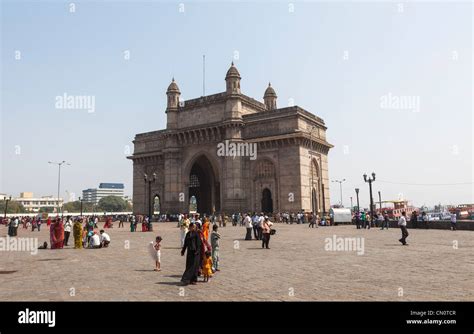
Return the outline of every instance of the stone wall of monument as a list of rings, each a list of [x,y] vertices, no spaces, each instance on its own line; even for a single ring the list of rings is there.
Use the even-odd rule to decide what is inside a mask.
[[[278,158],[278,171],[279,195],[280,211],[291,211],[295,212],[301,210],[302,201],[301,174],[300,167],[299,169],[300,153],[297,145],[289,146],[280,147],[277,152]]]
[[[192,109],[178,110],[178,128],[183,128],[209,124],[210,123],[221,122],[224,120],[224,116],[225,102],[215,104],[202,106],[198,106]]]

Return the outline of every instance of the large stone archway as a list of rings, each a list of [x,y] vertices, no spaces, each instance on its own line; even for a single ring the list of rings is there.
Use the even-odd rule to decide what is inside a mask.
[[[217,174],[208,158],[204,155],[200,155],[193,160],[193,161],[189,171],[188,194],[187,198],[189,208],[189,201],[193,195],[196,200],[197,207],[196,211],[201,214],[212,214],[212,213],[220,210],[220,182]]]

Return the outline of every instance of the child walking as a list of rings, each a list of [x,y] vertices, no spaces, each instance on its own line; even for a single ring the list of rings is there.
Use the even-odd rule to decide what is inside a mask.
[[[208,282],[210,277],[212,277],[212,262],[211,253],[212,252],[208,251],[205,253],[206,257],[203,264],[203,270],[204,282]]]

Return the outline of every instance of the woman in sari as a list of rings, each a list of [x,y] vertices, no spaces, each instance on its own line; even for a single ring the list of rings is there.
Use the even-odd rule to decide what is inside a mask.
[[[51,242],[51,249],[56,249],[63,248],[64,240],[64,227],[60,219],[59,218],[54,222],[56,223],[51,224],[50,232]]]
[[[78,249],[82,248],[83,236],[83,230],[81,221],[78,218],[73,225],[74,246],[75,249]]]
[[[182,276],[181,281],[184,285],[191,284],[195,285],[197,281],[198,272],[200,268],[201,258],[202,255],[201,252],[202,249],[201,240],[198,233],[195,229],[195,224],[191,223],[189,226],[189,231],[186,235],[184,245],[181,250],[181,254],[183,257],[187,250],[186,261],[186,267],[185,271]]]
[[[207,239],[205,239],[202,226],[201,225],[197,225],[197,230],[201,243],[201,253],[199,265],[198,276],[200,276],[201,275],[203,266],[205,262],[206,256],[205,257],[206,252],[212,252],[212,248]]]
[[[206,241],[209,240],[209,224],[210,226],[209,220],[206,216],[204,219],[203,227],[202,225],[202,230],[204,238]]]

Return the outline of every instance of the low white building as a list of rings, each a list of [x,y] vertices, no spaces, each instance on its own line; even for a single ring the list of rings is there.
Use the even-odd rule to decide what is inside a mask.
[[[58,205],[62,208],[63,203],[63,199],[51,196],[44,196],[37,198],[34,197],[32,192],[22,192],[18,198],[12,198],[12,202],[13,201],[20,203],[27,211],[32,212],[39,212],[41,208],[51,208],[53,212],[56,212]]]

